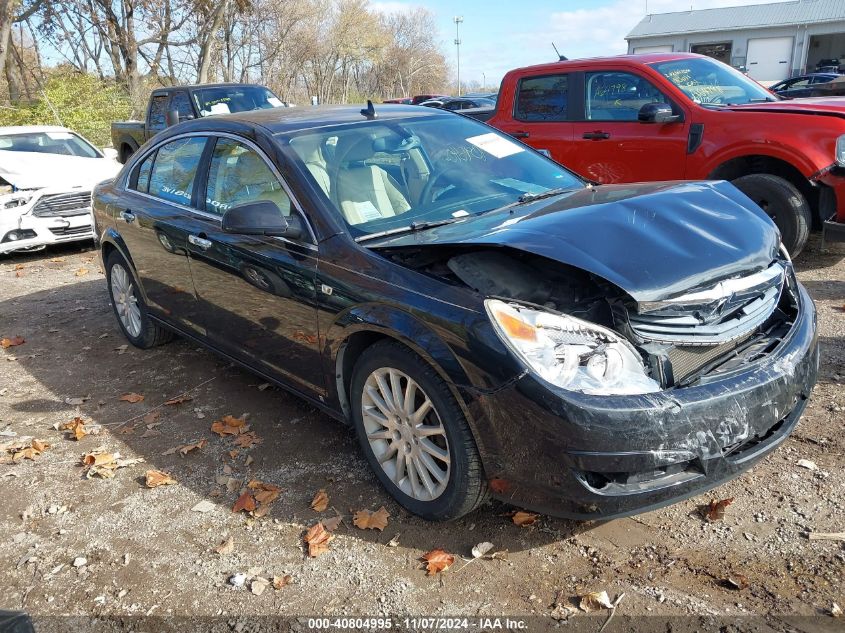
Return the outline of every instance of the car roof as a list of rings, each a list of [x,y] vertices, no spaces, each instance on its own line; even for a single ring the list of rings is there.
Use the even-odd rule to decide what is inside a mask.
[[[197,130],[214,132],[214,127],[223,132],[233,124],[245,124],[262,127],[274,134],[294,134],[302,131],[353,123],[370,121],[360,112],[367,107],[361,103],[357,105],[336,105],[298,108],[275,108],[249,111],[205,117],[180,124],[178,128],[185,131]],[[436,116],[453,117],[452,113],[430,108],[400,104],[373,104],[378,120],[398,120]]]
[[[644,65],[659,62],[690,58],[699,58],[712,59],[706,56],[693,53],[671,52],[661,53],[625,54],[621,55],[585,58],[557,61],[524,67],[514,70],[509,73],[527,71],[553,71],[562,69],[572,66],[590,65],[599,62],[607,63],[614,62],[626,62],[638,65]]]
[[[60,126],[33,126],[10,126],[0,127],[0,134],[7,135],[32,133],[63,132],[74,133],[73,130]]]

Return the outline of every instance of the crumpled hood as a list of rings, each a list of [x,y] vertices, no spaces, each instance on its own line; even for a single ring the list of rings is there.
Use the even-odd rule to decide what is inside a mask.
[[[99,182],[115,177],[121,166],[115,160],[107,158],[91,158],[34,152],[24,152],[0,150],[0,176],[18,189],[35,189],[48,187],[52,189],[83,187],[89,189]]]
[[[637,301],[659,301],[696,288],[711,286],[722,279],[767,268],[778,252],[779,234],[773,222],[749,199],[729,183],[719,182],[675,182],[609,185],[581,189],[553,198],[499,212],[493,212],[455,223],[416,232],[370,240],[364,245],[379,250],[397,248],[455,245],[474,246],[503,246],[525,251],[585,270],[620,287]]]
[[[784,100],[771,102],[729,106],[724,109],[735,111],[767,112],[793,114],[818,114],[845,118],[845,97],[837,96],[823,97],[804,98],[797,100]]]

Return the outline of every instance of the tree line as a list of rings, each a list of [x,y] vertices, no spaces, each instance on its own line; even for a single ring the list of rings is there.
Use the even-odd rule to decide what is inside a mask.
[[[449,81],[449,68],[438,44],[434,16],[422,7],[394,13],[379,13],[365,0],[0,0],[0,74],[0,98],[7,108],[19,104],[31,104],[46,97],[45,87],[57,73],[66,78],[75,74],[99,81],[104,90],[117,89],[135,116],[142,114],[149,90],[159,86],[225,81],[262,83],[275,91],[281,99],[304,105],[314,95],[323,103],[340,103],[444,91]]]

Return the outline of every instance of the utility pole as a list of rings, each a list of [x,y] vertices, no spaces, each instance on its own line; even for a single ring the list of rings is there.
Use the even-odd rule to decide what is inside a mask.
[[[486,90],[486,85],[487,87],[486,80],[486,73],[482,72],[483,80],[483,90],[487,91]]]
[[[461,96],[460,67],[460,46],[461,42],[459,32],[460,25],[463,21],[463,16],[455,16],[453,20],[456,26],[456,37],[454,41],[456,46],[457,58],[457,96]]]

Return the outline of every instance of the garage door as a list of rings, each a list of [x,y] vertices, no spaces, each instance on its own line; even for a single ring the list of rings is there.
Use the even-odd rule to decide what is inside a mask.
[[[633,52],[635,54],[656,53],[673,52],[673,45],[664,45],[662,46],[653,46],[635,47]]]
[[[793,37],[780,37],[776,38],[764,38],[752,39],[748,40],[747,67],[749,76],[758,81],[767,82],[779,81],[790,76],[793,41]]]

